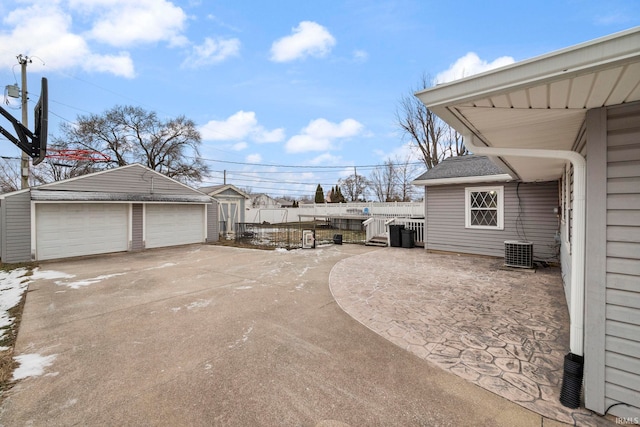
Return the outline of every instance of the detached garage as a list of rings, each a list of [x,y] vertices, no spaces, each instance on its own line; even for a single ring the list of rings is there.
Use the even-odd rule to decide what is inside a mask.
[[[218,239],[218,205],[211,197],[139,164],[135,164],[1,195],[0,196],[0,255],[3,262],[21,262],[35,260],[44,260],[187,244],[212,242]]]

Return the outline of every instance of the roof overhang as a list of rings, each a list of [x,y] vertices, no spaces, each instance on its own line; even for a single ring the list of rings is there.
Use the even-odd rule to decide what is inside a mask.
[[[419,180],[415,180],[411,182],[412,185],[429,187],[430,186],[464,184],[491,183],[489,182],[503,182],[512,181],[513,179],[509,174],[501,174],[499,175],[471,176],[450,178],[427,179]]]
[[[416,95],[427,107],[464,136],[474,136],[475,142],[489,146],[532,149],[575,150],[589,109],[640,101],[640,26],[632,29],[498,69],[420,91]],[[560,177],[566,161],[554,159],[537,159],[515,156],[501,156],[498,160],[515,177],[525,181],[553,180]]]

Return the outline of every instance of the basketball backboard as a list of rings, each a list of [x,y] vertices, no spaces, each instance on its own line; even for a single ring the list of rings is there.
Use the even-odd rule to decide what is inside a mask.
[[[43,77],[41,83],[41,95],[34,109],[35,119],[34,133],[32,132],[9,113],[4,108],[0,107],[0,114],[13,124],[17,137],[5,129],[0,126],[0,133],[16,145],[33,160],[34,165],[39,164],[46,156],[48,124],[48,84],[47,79]]]

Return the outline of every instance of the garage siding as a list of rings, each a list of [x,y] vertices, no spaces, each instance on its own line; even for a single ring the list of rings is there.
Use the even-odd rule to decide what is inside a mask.
[[[210,243],[217,242],[219,239],[219,235],[220,231],[219,228],[218,209],[218,202],[214,201],[207,205],[207,242]]]
[[[8,263],[25,262],[31,260],[31,205],[30,192],[26,191],[6,197],[1,203],[0,208],[2,212],[1,218],[2,224],[2,237],[1,242],[2,250],[1,257],[3,262]]]
[[[131,250],[140,250],[144,249],[144,219],[143,217],[144,213],[143,204],[132,204],[131,214],[132,214],[131,222],[132,224],[132,235]]]
[[[544,260],[557,262],[559,249],[555,237],[559,227],[557,214],[552,210],[558,207],[558,182],[536,183],[486,183],[458,185],[429,186],[426,190],[426,229],[427,236],[426,249],[504,257],[504,240],[525,240],[533,242],[534,259]],[[482,186],[504,186],[504,230],[469,229],[465,228],[465,188],[481,187]]]

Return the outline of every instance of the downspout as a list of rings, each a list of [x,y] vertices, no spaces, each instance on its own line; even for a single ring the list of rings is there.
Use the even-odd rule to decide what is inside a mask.
[[[584,328],[585,254],[586,206],[585,202],[586,186],[586,159],[576,151],[564,150],[534,149],[506,148],[480,146],[474,144],[475,135],[467,133],[464,137],[464,145],[475,154],[494,156],[508,156],[561,159],[571,162],[574,171],[572,212],[573,210],[572,237],[573,241],[571,265],[570,295],[571,299],[569,310],[570,314],[570,352],[583,358],[584,346]]]

